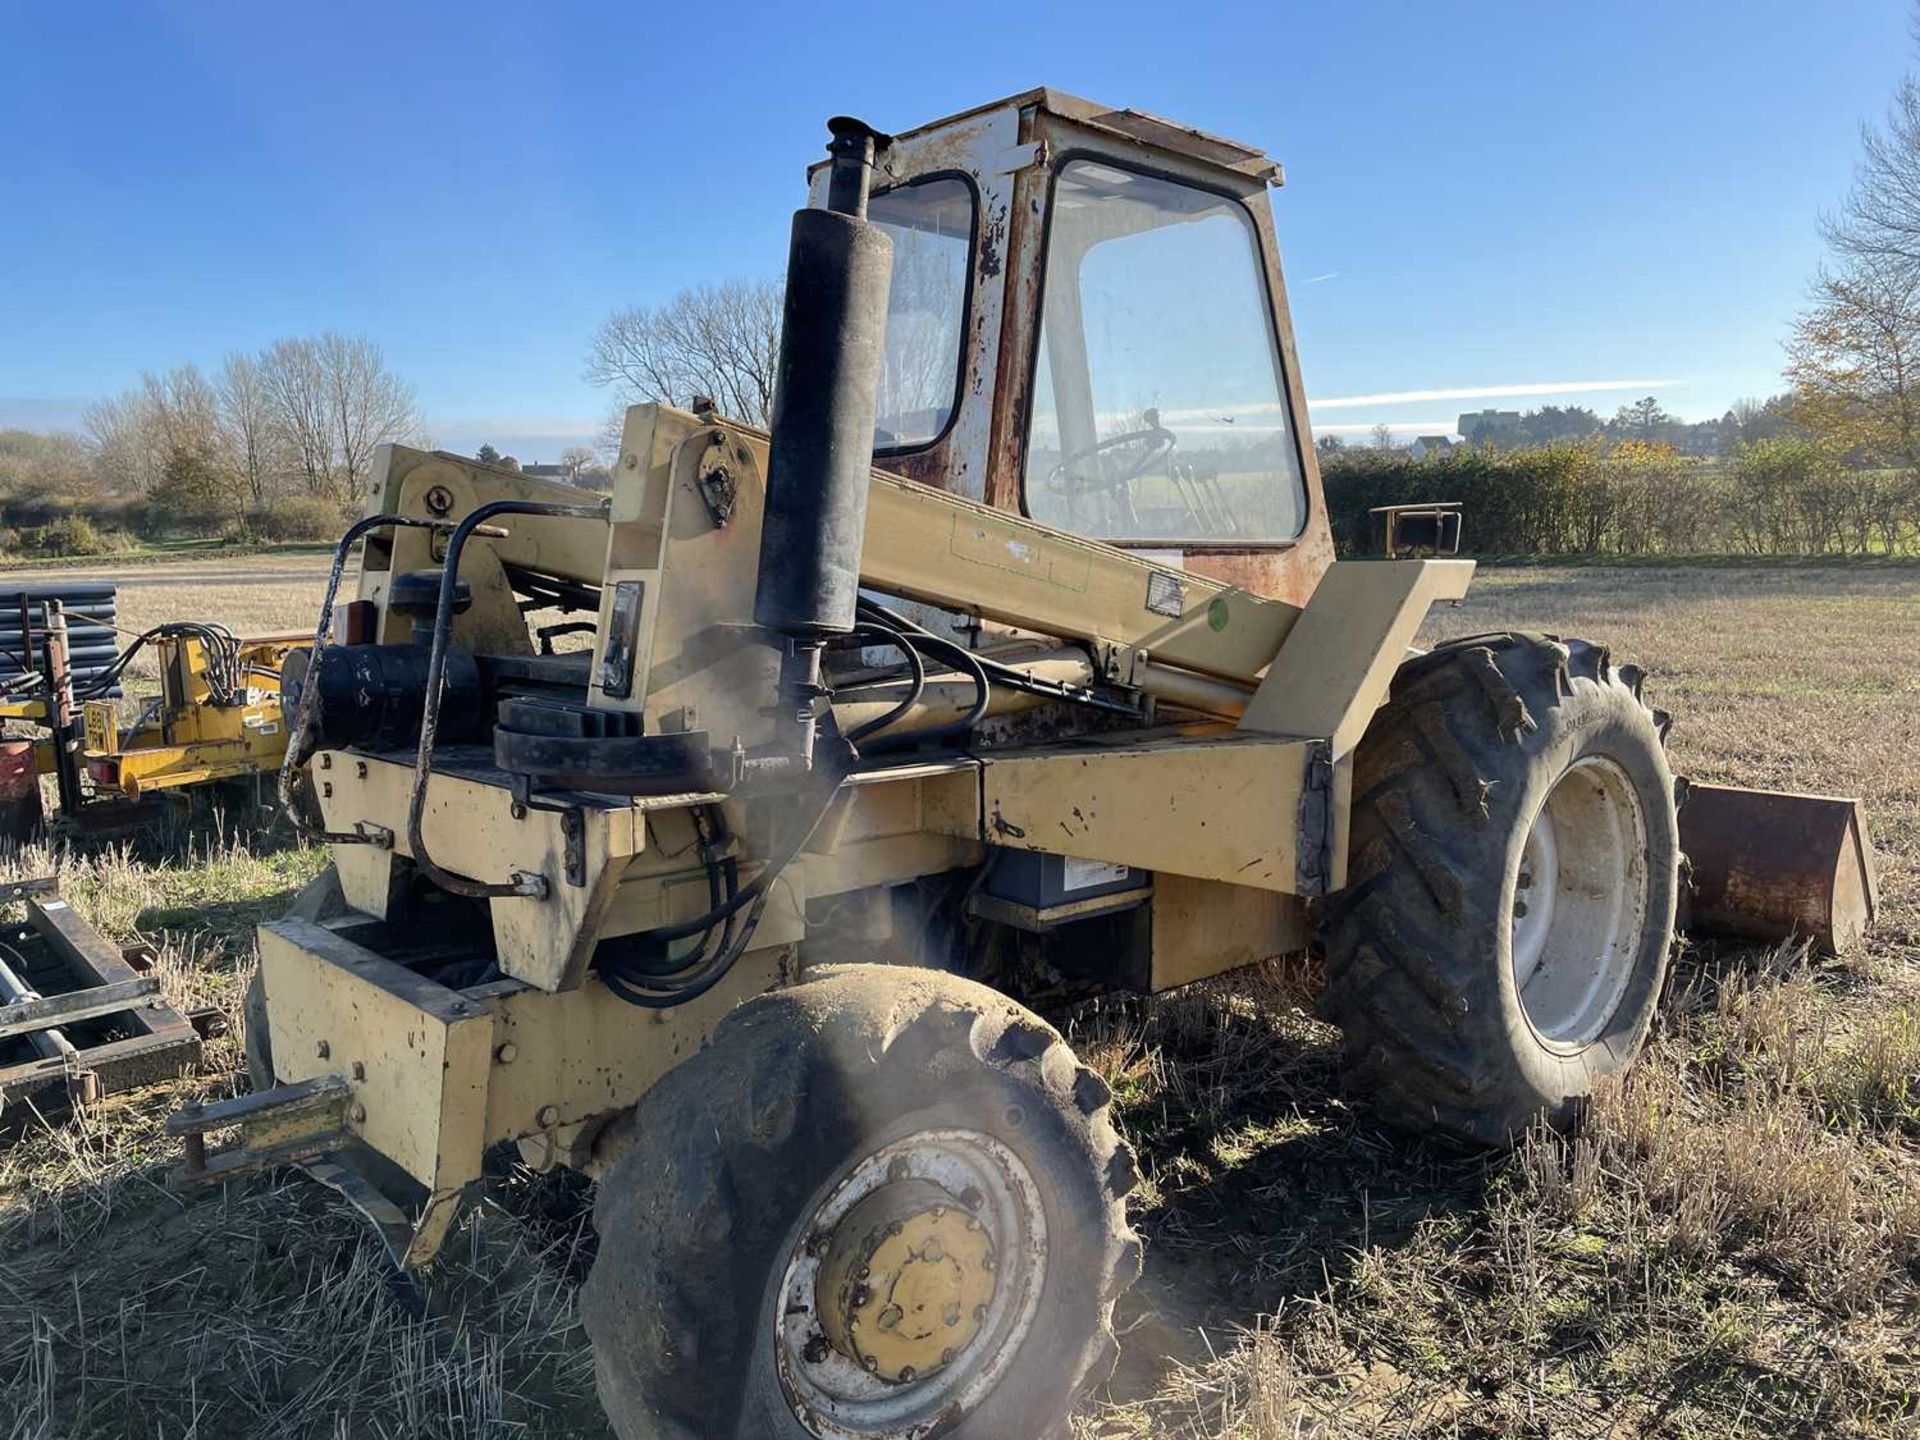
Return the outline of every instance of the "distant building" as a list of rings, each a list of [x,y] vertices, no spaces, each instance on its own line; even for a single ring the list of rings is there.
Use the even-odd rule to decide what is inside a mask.
[[[1443,455],[1456,448],[1456,442],[1452,437],[1444,435],[1424,435],[1416,438],[1411,447],[1411,453],[1416,460],[1424,458],[1428,455]]]
[[[1478,412],[1463,413],[1458,418],[1457,431],[1467,444],[1516,445],[1521,439],[1521,412],[1488,409]]]
[[[574,482],[576,471],[572,465],[561,463],[551,464],[526,464],[521,467],[521,472],[529,477],[554,480],[569,483]]]

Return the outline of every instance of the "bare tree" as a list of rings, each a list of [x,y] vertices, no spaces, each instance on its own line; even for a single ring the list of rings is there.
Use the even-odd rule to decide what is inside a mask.
[[[335,439],[330,423],[325,382],[318,346],[311,339],[283,339],[268,347],[259,358],[260,372],[272,406],[274,428],[307,494],[334,497]]]
[[[144,399],[140,391],[129,391],[117,396],[105,397],[87,406],[81,420],[101,488],[110,493],[144,494],[158,478],[165,457],[154,448],[157,438],[147,416]]]
[[[1824,228],[1829,242],[1839,254],[1855,262],[1920,269],[1920,82],[1911,76],[1902,83],[1884,128],[1864,127],[1862,136],[1863,156],[1856,170],[1855,183],[1839,215],[1828,218]]]
[[[774,281],[736,281],[682,291],[665,305],[633,307],[616,312],[603,322],[593,338],[585,377],[590,383],[614,389],[623,403],[654,400],[686,406],[697,396],[710,396],[724,414],[762,428],[770,423],[782,308],[782,287]]]
[[[1816,283],[1813,305],[1797,322],[1789,347],[1788,376],[1795,390],[1794,419],[1841,450],[1858,450],[1868,459],[1920,471],[1920,270],[1882,257],[1854,257],[1837,273],[1823,274]]]
[[[1852,453],[1865,460],[1920,472],[1920,82],[1911,76],[1901,84],[1885,125],[1865,128],[1853,187],[1840,213],[1826,220],[1825,231],[1836,260],[1815,279],[1810,307],[1798,320],[1789,347],[1788,377],[1794,385],[1793,417],[1833,450]]]
[[[227,356],[216,382],[220,419],[229,456],[242,477],[251,503],[256,510],[264,509],[276,488],[282,451],[272,398],[260,360],[238,353]]]
[[[278,341],[261,354],[256,365],[269,402],[275,436],[308,493],[346,502],[360,498],[370,480],[373,451],[381,443],[408,439],[417,433],[419,424],[412,387],[389,369],[378,346],[370,340],[329,331],[319,336]]]
[[[325,406],[335,439],[338,468],[336,497],[359,500],[370,480],[373,452],[379,444],[409,438],[419,426],[412,387],[388,369],[379,346],[369,340],[328,331],[318,339],[317,348],[325,393]]]
[[[226,469],[218,396],[197,368],[190,364],[162,373],[144,372],[137,387],[89,405],[82,420],[102,488],[119,493],[147,494],[161,479],[171,456],[190,455],[213,472]]]
[[[215,464],[223,459],[219,400],[213,387],[191,362],[161,374],[150,372],[142,374],[141,390],[148,422],[157,428],[159,448],[163,454],[188,453]]]

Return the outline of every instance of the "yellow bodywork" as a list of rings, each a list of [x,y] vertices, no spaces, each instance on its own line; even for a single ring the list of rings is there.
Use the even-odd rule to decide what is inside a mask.
[[[692,807],[718,804],[736,836],[759,834],[766,802],[739,796],[536,795],[523,807],[499,770],[449,764],[428,778],[423,835],[438,864],[481,882],[540,873],[548,893],[489,902],[501,980],[449,991],[323,927],[294,919],[262,928],[261,962],[278,1081],[346,1076],[350,1134],[400,1166],[429,1194],[406,1259],[422,1258],[489,1145],[511,1139],[538,1163],[604,1161],[616,1118],[747,996],[801,979],[807,965],[844,956],[819,951],[829,913],[836,946],[887,942],[889,887],[977,865],[992,848],[1027,849],[1154,871],[1145,984],[1164,989],[1301,947],[1308,932],[1302,903],[1343,883],[1349,756],[1430,604],[1464,594],[1472,565],[1445,561],[1335,563],[1304,607],[1259,597],[945,493],[875,473],[862,574],[875,589],[1078,644],[1088,670],[1167,697],[1160,726],[860,770],[845,785],[803,853],[780,875],[751,948],[717,990],[673,1010],[642,1010],[621,1002],[588,966],[598,943],[700,915],[709,902]],[[591,666],[594,704],[643,710],[649,730],[699,729],[752,746],[768,739],[776,653],[738,640],[750,621],[767,437],[748,428],[647,405],[630,410],[607,521],[543,520],[468,547],[461,566],[477,597],[455,635],[476,648],[521,625],[507,569],[534,564],[600,585],[603,603]],[[322,749],[308,765],[327,829],[370,832],[377,843],[335,847],[345,900],[363,918],[385,916],[405,840],[411,757]],[[393,449],[384,458],[378,508],[464,512],[494,492],[539,496],[562,488],[450,457]],[[410,530],[372,549],[359,594],[380,608],[388,574],[432,562],[432,538]],[[615,583],[642,586],[627,685],[607,662]],[[724,462],[737,492],[728,525],[715,527],[701,497],[702,473]],[[1147,606],[1151,576],[1178,586],[1179,615]]]
[[[244,688],[240,704],[216,705],[209,681],[206,651],[199,637],[158,635],[152,643],[160,663],[161,693],[131,728],[121,728],[121,701],[89,701],[84,705],[85,759],[96,784],[135,800],[150,793],[276,771],[286,751],[286,724],[280,698],[280,671],[288,651],[310,644],[310,636],[274,636],[242,641],[240,655]]]

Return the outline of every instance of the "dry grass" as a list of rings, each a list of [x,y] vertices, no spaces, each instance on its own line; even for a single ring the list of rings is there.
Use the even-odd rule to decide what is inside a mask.
[[[1149,1005],[1108,1000],[1071,1018],[1081,1049],[1110,1079],[1143,1158],[1138,1218],[1150,1241],[1146,1277],[1124,1306],[1122,1370],[1075,1427],[1080,1440],[1261,1440],[1313,1436],[1920,1435],[1920,966],[1915,966],[1920,878],[1920,572],[1810,569],[1494,571],[1465,606],[1436,617],[1435,636],[1517,625],[1598,636],[1651,669],[1654,700],[1677,713],[1676,759],[1696,777],[1865,794],[1880,851],[1887,922],[1875,943],[1840,963],[1779,951],[1687,950],[1649,1056],[1573,1141],[1541,1135],[1512,1157],[1466,1153],[1384,1132],[1336,1086],[1332,1031],[1312,1017],[1312,976],[1276,968]],[[522,1176],[498,1177],[457,1236],[417,1318],[390,1295],[371,1243],[324,1191],[292,1179],[184,1201],[160,1188],[160,1116],[187,1094],[223,1090],[239,1053],[230,1038],[209,1071],[62,1128],[36,1125],[0,1157],[0,1420],[14,1437],[603,1435],[572,1299],[589,1242],[572,1193]],[[207,837],[64,859],[74,899],[111,935],[160,938],[171,992],[232,1005],[251,960],[250,927],[317,863],[260,838]],[[318,574],[263,582],[222,617],[246,629],[304,623]],[[145,621],[209,607],[216,576],[196,575],[189,587],[123,591]]]

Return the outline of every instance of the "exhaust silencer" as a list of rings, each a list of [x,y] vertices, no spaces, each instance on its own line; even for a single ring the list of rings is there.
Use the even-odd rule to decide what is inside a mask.
[[[755,622],[786,641],[779,682],[784,758],[771,761],[811,769],[821,699],[821,654],[827,637],[849,632],[855,625],[878,386],[883,361],[892,259],[892,239],[865,219],[873,161],[882,136],[861,122],[842,117],[831,121],[829,209],[801,209],[793,218],[755,602]]]
[[[829,201],[836,209],[802,209],[793,218],[755,607],[756,623],[796,640],[816,642],[854,628],[874,430],[877,388],[882,368],[892,260],[890,236],[864,218],[877,134],[856,120],[834,119]]]
[[[1683,929],[1764,941],[1806,939],[1823,952],[1839,953],[1858,941],[1872,925],[1879,904],[1872,848],[1858,800],[1745,789],[1690,783],[1679,811],[1680,841],[1691,870]]]

